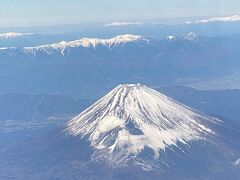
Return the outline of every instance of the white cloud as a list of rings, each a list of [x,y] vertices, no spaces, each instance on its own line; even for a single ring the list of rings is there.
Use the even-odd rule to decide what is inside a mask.
[[[142,23],[140,22],[114,22],[104,25],[107,27],[118,27],[122,26],[137,25],[142,25]]]
[[[0,39],[10,39],[22,36],[32,35],[35,33],[21,33],[13,32],[9,32],[7,33],[0,33]]]
[[[188,21],[184,23],[188,24],[201,23],[217,22],[236,22],[240,21],[240,15],[234,15],[232,16],[217,17],[213,17],[206,19],[199,20],[194,22],[195,21]]]

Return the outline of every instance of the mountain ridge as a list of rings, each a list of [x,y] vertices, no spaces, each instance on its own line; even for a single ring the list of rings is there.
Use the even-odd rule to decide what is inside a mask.
[[[80,47],[87,48],[91,47],[96,48],[96,46],[101,45],[108,47],[110,49],[112,48],[110,47],[120,46],[118,45],[132,42],[144,41],[148,42],[150,41],[142,36],[138,35],[124,34],[126,35],[119,35],[109,39],[89,38],[83,38],[78,40],[72,41],[62,41],[58,43],[51,44],[38,46],[36,47],[25,47],[24,50],[28,53],[30,53],[35,54],[37,50],[44,51],[49,54],[50,54],[52,49],[54,49],[58,51],[63,55],[64,55],[64,51],[69,47],[73,48],[76,47]]]
[[[124,34],[122,35],[118,35],[114,37],[106,39],[98,38],[82,38],[77,40],[69,41],[61,41],[56,43],[40,45],[31,47],[20,47],[22,48],[16,47],[0,47],[0,54],[4,54],[4,52],[6,53],[9,51],[19,51],[26,54],[30,54],[35,56],[39,52],[43,52],[49,55],[53,54],[55,51],[59,53],[63,56],[65,55],[65,51],[69,48],[77,48],[81,47],[86,48],[92,48],[96,49],[98,46],[102,46],[106,47],[110,50],[121,45],[123,45],[127,43],[144,43],[149,44],[151,40],[152,43],[157,40],[150,39],[140,35],[128,34]],[[162,41],[168,41],[170,42],[174,40],[179,40],[192,41],[198,38],[197,34],[193,32],[190,32],[185,35],[177,36],[175,36],[169,35],[162,39]]]

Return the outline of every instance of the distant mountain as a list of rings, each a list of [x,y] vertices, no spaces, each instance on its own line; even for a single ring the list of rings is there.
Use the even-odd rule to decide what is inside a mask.
[[[185,23],[189,24],[190,22],[190,24],[193,23],[205,23],[220,22],[227,22],[225,23],[234,22],[239,22],[240,20],[240,15],[235,15],[231,16],[225,16],[211,17],[206,19],[198,20],[194,22],[189,21]]]
[[[236,164],[240,156],[239,150],[240,146],[238,139],[240,127],[239,124],[228,124],[218,119],[205,115],[170,98],[154,90],[139,84],[129,84],[118,86],[105,96],[67,123],[66,126],[60,127],[44,136],[22,143],[3,151],[4,156],[1,156],[0,173],[3,178],[11,177],[15,178],[17,177],[41,179],[97,179],[160,179],[236,179],[239,177],[239,168]]]
[[[143,37],[138,35],[133,35],[128,34],[124,35],[120,35],[110,39],[106,39],[88,38],[84,38],[79,40],[67,42],[66,41],[62,41],[58,43],[53,44],[45,45],[34,47],[26,47],[22,49],[27,53],[36,55],[37,54],[42,52],[50,55],[56,51],[60,52],[62,55],[66,55],[63,53],[69,48],[75,48],[80,47],[87,48],[91,47],[95,48],[98,46],[105,46],[109,48],[109,49],[114,48],[120,45],[124,45],[126,43],[132,43],[137,42],[135,43],[144,42],[149,42],[149,40],[148,40]]]
[[[232,35],[239,34],[240,30],[240,25],[238,22],[239,15],[235,15],[231,16],[202,17],[185,18],[167,19],[161,19],[143,20],[140,22],[111,22],[107,24],[72,24],[43,27],[37,27],[27,28],[27,32],[34,33],[34,35],[22,36],[12,39],[4,39],[0,40],[0,47],[23,47],[36,46],[46,44],[50,44],[64,40],[67,41],[73,41],[85,37],[111,38],[120,34],[139,34],[143,36],[159,40],[169,35],[180,36],[189,32],[194,32],[202,36],[212,36]],[[26,32],[26,28],[14,28],[14,33]],[[1,34],[7,34],[10,28],[2,29],[0,28]],[[199,23],[204,22],[206,23]]]
[[[95,98],[99,97],[116,85],[123,82],[132,83],[137,82],[141,82],[150,86],[158,87],[171,84],[176,84],[186,79],[197,80],[205,78],[209,79],[215,77],[224,77],[235,72],[239,72],[239,63],[238,58],[240,54],[238,46],[240,39],[238,36],[224,36],[208,38],[209,37],[202,37],[192,32],[182,36],[168,36],[161,40],[156,40],[136,35],[124,35],[118,36],[108,39],[90,38],[86,38],[74,41],[65,41],[58,43],[27,48],[17,47],[0,49],[0,93],[6,93],[43,94],[65,94],[69,96],[77,98],[81,97],[83,98],[87,97]]]
[[[134,26],[139,25],[137,26],[142,25],[144,24],[140,22],[115,22],[117,21],[113,22],[103,25],[106,27],[114,27],[129,26]]]
[[[58,43],[43,45],[38,46],[34,47],[22,47],[24,48],[8,47],[0,48],[0,54],[12,56],[18,56],[19,54],[26,55],[33,55],[35,59],[36,58],[39,58],[38,55],[44,55],[44,54],[49,56],[53,55],[60,54],[64,56],[66,52],[71,51],[72,48],[97,48],[98,46],[102,46],[106,47],[110,50],[113,48],[117,48],[117,47],[122,45],[122,46],[126,43],[149,43],[149,40],[145,38],[142,36],[136,35],[126,34],[124,35],[120,35],[110,39],[87,38],[83,38],[79,40],[72,41],[66,42],[68,41],[62,41]]]

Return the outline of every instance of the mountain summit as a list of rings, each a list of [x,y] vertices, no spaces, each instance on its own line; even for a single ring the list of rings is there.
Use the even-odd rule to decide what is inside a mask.
[[[151,169],[154,161],[160,157],[160,152],[164,151],[168,148],[174,147],[181,148],[182,145],[187,145],[193,141],[204,140],[207,135],[214,135],[214,131],[207,126],[207,122],[213,122],[217,120],[198,113],[192,109],[181,104],[152,89],[140,84],[125,84],[118,86],[68,123],[67,131],[72,135],[77,136],[87,137],[96,151],[94,158],[107,160],[111,165],[118,166],[124,166],[130,161],[134,161],[146,168]],[[148,149],[152,157],[147,161],[141,154]]]

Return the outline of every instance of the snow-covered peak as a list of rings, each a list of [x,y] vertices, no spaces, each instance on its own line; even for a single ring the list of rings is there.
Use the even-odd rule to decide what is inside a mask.
[[[236,166],[240,166],[240,158],[236,160],[233,164]]]
[[[176,38],[176,37],[172,35],[170,35],[165,38],[170,41],[177,39]]]
[[[13,32],[9,32],[7,33],[1,33],[0,35],[0,39],[12,39],[18,37],[30,35],[33,35],[33,33],[23,33]]]
[[[107,27],[119,27],[123,26],[138,25],[142,25],[142,23],[140,22],[111,22],[113,23],[109,23],[104,26]]]
[[[45,51],[48,53],[52,53],[50,52],[54,49],[61,52],[63,56],[66,48],[71,47],[79,47],[81,46],[86,48],[91,47],[97,48],[96,47],[96,46],[101,45],[103,45],[109,48],[123,44],[131,42],[144,41],[149,42],[147,41],[150,41],[142,36],[138,35],[124,34],[126,35],[121,35],[108,39],[88,38],[83,38],[79,40],[71,41],[62,41],[58,43],[51,44],[38,46],[36,47],[26,47],[25,50],[26,52],[35,53],[39,50]]]
[[[166,40],[170,42],[174,42],[176,40],[186,40],[190,41],[198,39],[198,35],[197,34],[193,32],[189,32],[189,33],[183,35],[177,36],[170,35],[165,37],[164,40]]]
[[[128,160],[137,156],[146,148],[152,149],[155,154],[154,159],[159,158],[159,152],[171,146],[178,146],[178,143],[187,144],[193,141],[204,139],[206,134],[215,134],[212,130],[206,126],[207,118],[191,109],[146,86],[139,84],[127,84],[118,86],[94,104],[67,123],[67,129],[70,135],[88,137],[91,144],[97,151],[95,158],[105,158],[111,165],[124,165]]]
[[[199,36],[197,34],[193,32],[189,32],[188,34],[184,35],[184,39],[189,40],[193,40],[197,38]]]
[[[187,21],[186,24],[201,23],[217,22],[236,22],[240,21],[240,15],[234,15],[232,16],[224,16],[220,17],[222,16],[216,17],[211,17],[207,19],[198,20],[194,22],[190,21]]]

